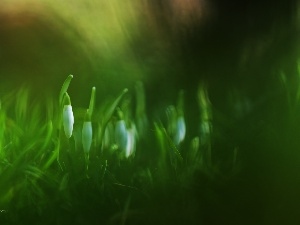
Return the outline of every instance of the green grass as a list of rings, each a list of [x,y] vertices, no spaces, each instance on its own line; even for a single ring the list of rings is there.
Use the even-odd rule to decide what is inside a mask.
[[[85,104],[89,109],[74,108],[74,124],[72,137],[66,138],[63,127],[63,114],[64,104],[70,104],[69,100],[65,100],[68,95],[72,101],[72,95],[67,92],[73,76],[69,76],[63,85],[58,98],[46,98],[41,101],[31,95],[29,89],[24,87],[1,98],[0,121],[0,207],[1,211],[0,218],[1,224],[147,224],[200,224],[203,216],[200,211],[207,210],[204,202],[221,207],[223,200],[216,188],[226,187],[226,183],[236,179],[241,167],[240,146],[234,146],[220,153],[218,146],[218,130],[212,132],[213,117],[211,105],[205,85],[199,85],[198,98],[200,136],[191,136],[187,127],[187,134],[179,144],[175,132],[179,132],[183,125],[177,127],[177,118],[188,115],[185,110],[184,95],[180,90],[176,107],[172,106],[172,117],[169,110],[167,121],[161,119],[152,120],[146,113],[145,95],[142,83],[138,84],[135,94],[125,89],[116,97],[100,104],[95,99],[96,88],[92,88],[91,101]],[[83,150],[82,130],[83,124],[87,120],[92,122],[92,144],[88,151]],[[116,125],[123,121],[127,130],[135,128],[135,133],[133,137],[134,144],[128,147],[113,137],[117,136],[128,141],[126,133]],[[136,96],[137,100],[134,105],[132,101]],[[125,150],[130,151],[126,156]]]

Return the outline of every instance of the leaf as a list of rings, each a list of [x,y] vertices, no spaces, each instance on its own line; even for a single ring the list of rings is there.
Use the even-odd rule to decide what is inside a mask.
[[[90,101],[89,108],[88,112],[90,117],[92,116],[94,108],[95,102],[95,95],[96,89],[94,86],[92,89]]]
[[[29,176],[30,177],[37,179],[41,178],[43,175],[43,171],[36,167],[37,166],[28,165],[25,171],[25,174]]]
[[[104,113],[103,119],[102,122],[102,129],[100,129],[104,132],[101,132],[100,137],[100,143],[102,143],[103,138],[105,131],[105,129],[107,125],[115,110],[123,96],[128,92],[128,89],[126,87],[115,100]]]
[[[63,104],[62,103],[63,97],[64,97],[64,93],[66,93],[70,84],[71,81],[73,77],[73,75],[69,75],[64,82],[59,95],[59,105]]]
[[[44,143],[41,149],[43,149],[44,150],[49,144],[51,140],[53,132],[53,127],[52,120],[49,120],[46,126],[46,137],[45,135]]]
[[[105,126],[103,127],[105,127],[115,110],[117,106],[122,98],[128,91],[128,90],[126,87],[122,92],[116,99],[105,113],[104,116],[103,123]]]
[[[43,167],[43,170],[47,170],[52,164],[55,160],[56,158],[58,162],[60,165],[59,160],[59,154],[60,142],[58,141],[55,148],[52,152],[51,155],[45,163]]]
[[[66,189],[68,185],[69,181],[69,173],[66,173],[63,177],[61,181],[59,186],[59,190],[62,191]]]

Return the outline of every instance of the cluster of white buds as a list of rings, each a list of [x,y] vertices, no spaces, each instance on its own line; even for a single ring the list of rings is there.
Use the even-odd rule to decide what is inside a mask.
[[[74,121],[74,117],[72,109],[70,97],[66,91],[71,80],[73,76],[71,75],[70,75],[65,82],[62,88],[61,94],[60,97],[60,103],[64,102],[63,113],[63,125],[65,134],[68,139],[72,136],[73,130]],[[92,126],[91,117],[93,110],[95,98],[95,92],[96,90],[94,86],[92,89],[92,94],[90,104],[85,116],[81,134],[81,140],[83,148],[85,153],[89,153],[91,147],[92,141]],[[78,138],[76,138],[75,141],[78,142]]]
[[[110,145],[114,147],[111,149],[119,149],[121,156],[127,158],[133,155],[135,151],[136,144],[137,132],[135,124],[132,122],[125,121],[123,113],[118,107],[117,110],[117,121],[114,123],[108,121],[103,138],[103,147],[107,149]],[[78,144],[82,145],[84,152],[88,155],[90,151],[93,139],[93,131],[91,117],[92,117],[95,100],[95,94],[96,88],[93,86],[89,107],[86,112],[83,123],[82,130],[75,132],[75,142],[78,149]],[[68,87],[73,76],[70,74],[64,83],[60,93],[59,100],[60,104],[63,104],[63,125],[65,134],[67,138],[71,137],[73,133],[74,119],[71,103],[70,97],[67,92]],[[113,111],[123,95],[128,91],[125,89],[113,104],[109,111],[108,115],[105,119],[109,118],[109,114],[113,114]],[[144,101],[141,101],[143,104],[140,104],[140,111],[144,110]],[[147,118],[143,118],[143,124],[144,120]]]
[[[122,159],[124,156],[128,158],[133,155],[135,151],[136,141],[137,132],[134,123],[128,123],[125,121],[123,113],[120,108],[116,108],[117,114],[117,121],[114,123],[111,121],[107,124],[104,135],[103,142],[103,147],[109,149],[111,149],[114,153],[117,149]]]

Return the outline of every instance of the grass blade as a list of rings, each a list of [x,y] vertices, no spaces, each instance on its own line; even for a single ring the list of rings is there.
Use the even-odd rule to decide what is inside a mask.
[[[73,75],[69,75],[65,81],[64,82],[59,95],[59,105],[63,104],[62,103],[63,97],[64,97],[64,93],[66,93],[70,84],[71,81],[73,77]]]

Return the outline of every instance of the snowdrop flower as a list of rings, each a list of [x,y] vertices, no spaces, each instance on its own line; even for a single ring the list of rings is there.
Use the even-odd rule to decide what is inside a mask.
[[[130,126],[132,127],[127,130],[127,142],[125,154],[125,157],[128,158],[135,152],[136,146],[136,135],[137,133],[136,128],[134,124],[133,124]]]
[[[92,125],[91,120],[89,114],[89,112],[87,112],[86,118],[83,124],[82,133],[82,140],[83,148],[85,153],[89,153],[91,147],[92,141]]]
[[[184,140],[186,132],[186,126],[185,121],[183,116],[179,116],[177,119],[176,124],[176,129],[174,139],[175,144],[178,145]]]
[[[127,131],[126,124],[124,120],[120,120],[116,122],[115,129],[115,141],[119,149],[124,150],[126,149],[127,143]]]
[[[124,150],[125,152],[126,148],[128,139],[127,134],[127,129],[123,114],[123,113],[118,107],[117,112],[119,120],[116,122],[115,127],[115,142],[118,148],[122,151]]]
[[[168,119],[168,124],[167,129],[168,133],[172,138],[175,145],[177,146],[185,139],[186,131],[186,125],[182,109],[178,110],[172,105],[168,106],[168,107],[166,111]]]
[[[72,136],[74,120],[74,117],[71,104],[70,98],[68,94],[66,92],[65,94],[65,100],[66,104],[64,105],[63,112],[63,125],[65,134],[67,138],[70,138]]]

